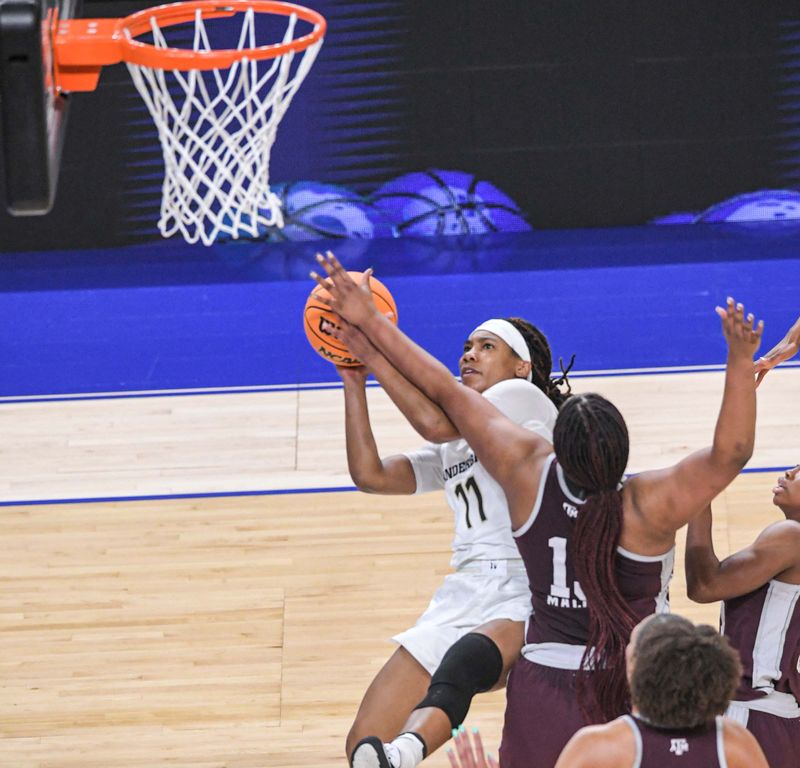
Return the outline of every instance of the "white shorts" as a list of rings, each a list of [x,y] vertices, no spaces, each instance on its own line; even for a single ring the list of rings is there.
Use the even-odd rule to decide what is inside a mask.
[[[444,582],[434,595],[428,607],[413,627],[396,635],[391,639],[407,650],[432,676],[448,648],[465,634],[490,621],[500,619],[525,622],[532,610],[528,580],[521,560],[485,560],[471,562],[446,577]]]

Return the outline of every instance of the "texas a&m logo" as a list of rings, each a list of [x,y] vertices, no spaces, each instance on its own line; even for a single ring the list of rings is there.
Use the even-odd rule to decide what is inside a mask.
[[[673,738],[671,740],[670,753],[674,753],[675,755],[680,756],[689,751],[689,746],[688,741],[684,738]]]

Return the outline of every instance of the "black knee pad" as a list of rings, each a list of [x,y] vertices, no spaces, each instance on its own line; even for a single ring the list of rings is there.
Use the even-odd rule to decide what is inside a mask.
[[[488,691],[496,684],[500,677],[503,667],[502,655],[496,644],[487,636],[477,633],[470,633],[461,638],[448,649],[433,676],[427,694],[415,709],[434,707],[441,709],[448,717],[454,729],[464,721],[472,699],[476,693]]]

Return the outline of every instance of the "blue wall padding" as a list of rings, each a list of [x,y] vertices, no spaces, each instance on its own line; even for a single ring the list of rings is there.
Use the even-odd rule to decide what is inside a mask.
[[[396,297],[401,327],[454,370],[463,339],[476,324],[490,316],[521,315],[537,323],[548,334],[556,357],[577,353],[577,371],[724,364],[725,347],[713,309],[730,292],[767,321],[765,348],[773,344],[799,313],[800,260],[797,229],[775,226],[747,229],[724,225],[528,233],[467,238],[431,238],[332,243],[349,268],[373,267]],[[170,242],[110,251],[4,254],[0,303],[0,397],[211,387],[282,385],[335,381],[335,370],[311,350],[301,328],[301,311],[312,284],[306,275],[313,266],[313,247],[295,244],[231,244],[207,249]]]

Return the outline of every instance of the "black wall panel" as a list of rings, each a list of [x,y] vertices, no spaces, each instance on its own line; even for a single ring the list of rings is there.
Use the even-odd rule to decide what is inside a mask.
[[[317,63],[285,117],[272,155],[274,181],[309,179],[336,182],[366,194],[400,173],[432,167],[470,171],[492,182],[514,198],[537,228],[636,225],[675,210],[698,210],[743,191],[797,185],[800,168],[800,110],[792,94],[791,77],[800,75],[800,9],[795,1],[647,0],[427,0],[320,0],[314,5],[329,17],[330,33]],[[160,154],[155,132],[124,67],[108,68],[96,93],[74,95],[56,206],[50,217],[18,220],[0,213],[0,246],[4,251],[117,245],[154,238],[160,195]],[[150,3],[85,0],[84,15],[118,15]]]

